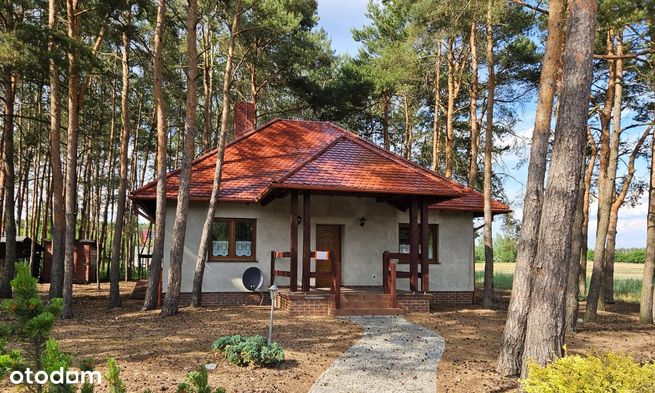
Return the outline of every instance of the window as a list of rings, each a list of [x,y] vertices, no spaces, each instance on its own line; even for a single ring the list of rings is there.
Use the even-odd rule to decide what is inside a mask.
[[[439,263],[438,252],[438,246],[439,242],[438,233],[438,224],[429,224],[428,239],[428,262],[437,264]],[[400,253],[410,253],[410,237],[409,224],[399,224],[399,247],[398,249]],[[421,239],[419,230],[419,251],[420,249],[420,243]]]
[[[219,218],[214,220],[211,232],[211,241],[208,258],[209,261],[254,261],[256,255],[255,251],[256,237],[256,220],[248,219],[233,219]]]

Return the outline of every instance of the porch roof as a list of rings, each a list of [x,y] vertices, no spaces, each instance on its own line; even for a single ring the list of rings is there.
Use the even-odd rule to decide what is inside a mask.
[[[219,199],[225,201],[264,203],[268,199],[286,189],[302,189],[327,192],[375,195],[425,195],[443,203],[466,196],[464,201],[437,207],[446,210],[469,210],[477,207],[475,191],[393,154],[334,124],[327,122],[276,119],[234,140],[226,146]],[[197,158],[192,164],[190,187],[190,201],[208,201],[211,194],[216,156],[216,149]],[[154,212],[154,202],[156,198],[156,180],[144,185],[131,193],[130,197],[142,206],[145,210]],[[167,199],[177,199],[180,169],[167,173]],[[499,211],[510,208],[497,202]]]

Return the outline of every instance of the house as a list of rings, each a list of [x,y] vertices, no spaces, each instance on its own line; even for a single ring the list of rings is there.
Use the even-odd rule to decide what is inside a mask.
[[[434,303],[471,303],[474,298],[474,237],[473,218],[482,214],[483,199],[480,193],[399,157],[330,122],[276,119],[252,131],[252,120],[236,113],[235,139],[226,146],[220,196],[203,283],[203,304],[259,304],[261,295],[248,291],[242,284],[241,276],[248,267],[257,267],[264,273],[266,285],[274,282],[283,289],[277,304],[293,314],[313,314],[396,313],[402,311],[425,311]],[[216,154],[212,151],[197,158],[192,165],[190,197],[182,273],[181,303],[189,301],[199,240],[211,193]],[[167,269],[179,181],[179,169],[167,175],[167,208],[164,273]],[[134,191],[130,196],[142,214],[154,222],[157,182],[151,182]],[[493,201],[493,214],[509,213],[509,206]],[[167,285],[165,277],[161,290],[166,293]]]

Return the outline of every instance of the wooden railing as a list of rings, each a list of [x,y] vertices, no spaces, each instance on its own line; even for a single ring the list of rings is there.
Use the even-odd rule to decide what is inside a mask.
[[[276,259],[281,258],[290,258],[291,253],[287,251],[271,251],[270,270],[271,268],[270,277],[270,285],[273,285],[277,276],[291,278],[291,272],[288,270],[279,270],[275,268]]]
[[[407,264],[410,260],[410,253],[392,253],[384,250],[383,255],[383,284],[385,293],[390,293],[390,272],[392,260],[396,260],[398,264]],[[400,278],[407,279],[411,279],[411,271],[397,271],[396,263],[393,263],[395,272],[394,276],[394,288],[393,292],[395,292],[396,279]],[[417,277],[422,279],[422,271],[417,271]],[[420,263],[417,268],[421,269]],[[420,261],[420,253],[418,258]]]
[[[331,291],[335,296],[335,304],[338,309],[340,305],[341,269],[340,264],[331,259],[330,251],[313,251],[311,254],[311,258],[317,262],[320,261],[330,261],[330,271],[318,272],[320,271],[314,271],[304,272],[309,278],[329,278],[331,283]],[[291,253],[287,251],[271,251],[271,256],[270,267],[271,271],[270,276],[270,286],[275,282],[276,277],[287,277],[291,278],[291,274],[290,270],[286,270],[276,269],[276,259],[283,258],[290,258]]]
[[[395,262],[388,261],[385,265],[383,277],[385,293],[390,294],[393,309],[394,308],[398,308],[397,295],[396,287],[397,277],[397,266]]]

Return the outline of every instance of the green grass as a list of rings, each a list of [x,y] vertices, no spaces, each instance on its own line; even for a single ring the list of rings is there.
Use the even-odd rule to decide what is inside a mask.
[[[626,278],[624,279],[620,278],[614,280],[614,287],[615,299],[631,303],[639,303],[640,299],[641,289],[641,280],[632,278]]]
[[[614,283],[615,300],[631,303],[638,303],[640,299],[641,287],[641,280],[634,278],[615,278]],[[494,272],[494,285],[495,289],[504,290],[511,290],[512,286],[513,274],[511,274],[500,272]],[[484,271],[476,271],[475,277],[476,287],[481,288],[483,287]],[[589,278],[586,282],[589,283]]]
[[[494,288],[502,290],[509,290],[512,288],[513,274],[494,272]],[[484,280],[484,271],[476,271],[476,286],[482,288]]]

